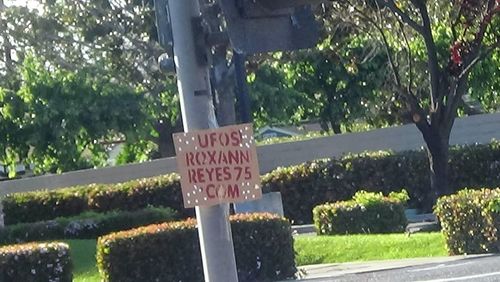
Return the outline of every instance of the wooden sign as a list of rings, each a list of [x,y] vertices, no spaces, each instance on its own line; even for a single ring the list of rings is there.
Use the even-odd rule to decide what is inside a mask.
[[[177,133],[173,135],[177,158],[178,171],[181,177],[181,182],[184,204],[185,208],[197,206],[207,206],[230,202],[239,202],[259,199],[262,195],[255,141],[251,124],[243,124],[213,129],[182,133]]]

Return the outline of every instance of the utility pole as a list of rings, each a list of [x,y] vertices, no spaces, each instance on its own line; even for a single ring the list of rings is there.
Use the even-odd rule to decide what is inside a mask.
[[[199,57],[196,51],[195,36],[193,26],[193,19],[200,16],[200,9],[198,0],[169,0],[170,15],[174,46],[174,59],[177,75],[180,100],[184,129],[187,132],[215,127],[216,123],[212,100],[208,66],[200,65],[197,59]],[[220,204],[215,206],[205,207],[196,207],[196,213],[205,280],[207,282],[229,282],[238,281],[232,237],[229,219],[229,204]]]

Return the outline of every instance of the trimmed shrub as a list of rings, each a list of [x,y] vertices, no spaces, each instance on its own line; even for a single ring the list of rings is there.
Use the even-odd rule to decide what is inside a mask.
[[[493,230],[496,231],[495,235],[492,240],[493,248],[491,248],[497,252],[500,252],[500,234],[497,232],[500,232],[500,197],[497,197],[491,201],[488,208],[489,215],[491,215],[491,221],[489,221],[493,224],[494,228]]]
[[[0,247],[0,281],[5,282],[15,281],[32,282],[53,281],[68,282],[72,282],[72,266],[68,244],[54,242],[49,243],[36,243],[17,245],[12,245]]]
[[[336,159],[314,161],[295,166],[277,169],[263,176],[262,181],[264,192],[281,192],[285,216],[297,224],[311,223],[312,217],[312,211],[315,206],[328,202],[344,201],[350,199],[361,187],[370,192],[381,192],[385,195],[404,186],[410,196],[409,206],[415,208],[421,208],[426,200],[430,185],[428,160],[425,151],[407,151],[395,153],[384,151],[355,154]],[[478,145],[454,146],[450,148],[449,175],[449,182],[450,188],[456,191],[465,187],[475,188],[488,187],[496,187],[500,185],[500,141],[494,141],[490,144]]]
[[[239,278],[239,282],[250,281],[271,281],[280,280],[293,277],[296,271],[295,264],[295,255],[293,245],[293,239],[291,233],[291,226],[288,220],[279,216],[263,213],[256,213],[252,214],[238,214],[230,217],[234,245]]]
[[[314,224],[318,235],[358,234],[369,233],[392,233],[403,232],[407,224],[407,220],[404,211],[404,203],[408,200],[408,196],[405,190],[399,193],[391,193],[389,197],[385,197],[380,193],[370,193],[363,191],[359,191],[354,195],[353,200],[329,203],[315,207],[313,211]]]
[[[0,229],[0,243],[16,243],[33,241],[63,239],[95,239],[100,236],[113,232],[135,228],[140,226],[174,220],[176,216],[173,210],[165,208],[150,208],[130,212],[122,211],[114,211],[102,214],[91,212],[87,212],[75,217],[62,218],[58,218],[48,221],[42,221],[34,223],[22,223],[14,225],[10,225]]]
[[[498,238],[497,229],[500,229],[500,189],[486,189],[476,190],[464,189],[453,195],[442,197],[438,199],[434,212],[439,219],[445,239],[448,251],[450,255],[473,254],[496,252],[500,251],[498,244]]]
[[[383,151],[350,155],[337,159],[313,161],[296,166],[276,169],[262,177],[263,188],[264,192],[281,192],[285,216],[297,224],[310,223],[312,219],[312,209],[321,203],[349,200],[361,186],[369,192],[381,192],[385,194],[404,186],[412,197],[408,205],[415,208],[422,207],[429,190],[429,171],[426,153],[421,150],[394,153]],[[103,212],[115,209],[130,210],[142,208],[150,205],[174,208],[183,217],[193,216],[193,209],[184,209],[178,175],[173,174],[163,176],[133,181],[120,184],[94,185],[49,192],[34,192],[9,195],[2,200],[6,224],[47,220],[58,217],[75,215],[90,210]],[[481,145],[455,146],[450,149],[449,176],[450,188],[456,190],[466,187],[476,188],[500,186],[500,142],[494,140],[491,144]]]
[[[90,210],[102,212],[113,210],[134,210],[150,206],[159,206],[172,208],[177,211],[180,215],[189,216],[193,216],[192,209],[187,210],[183,208],[182,194],[180,184],[180,177],[176,174],[169,174],[169,175],[130,181],[113,185],[108,185],[103,189],[92,189],[88,195],[88,203]]]
[[[131,211],[151,206],[172,208],[178,212],[181,217],[193,216],[193,209],[184,209],[178,174],[170,174],[162,176],[116,184],[95,184],[51,191],[42,191],[10,194],[2,199],[5,225],[50,220],[59,217],[75,216],[87,211],[105,212],[115,210],[122,210]]]
[[[94,184],[87,187],[82,186],[51,191],[39,191],[23,193],[16,193],[5,196],[2,200],[4,216],[4,222],[6,225],[26,222],[32,222],[76,215],[88,210],[87,197],[88,191],[92,189],[98,189]]]
[[[191,219],[186,221],[166,223],[110,234],[99,238],[97,245],[97,264],[103,281],[203,281],[203,272],[196,221]],[[273,281],[292,277],[296,271],[294,260],[293,241],[289,222],[283,218],[268,214],[243,214],[231,217],[232,231],[238,272],[240,281]]]

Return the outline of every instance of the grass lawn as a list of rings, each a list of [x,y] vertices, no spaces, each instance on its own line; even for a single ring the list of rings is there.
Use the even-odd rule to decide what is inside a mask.
[[[296,261],[298,266],[312,264],[376,260],[407,258],[439,256],[446,256],[447,254],[443,236],[438,231],[433,233],[419,233],[413,234],[409,237],[405,234],[367,235],[329,236],[301,236],[295,237],[295,250],[297,253]],[[66,242],[70,245],[74,266],[74,282],[96,282],[100,281],[95,262],[95,240],[68,240]]]
[[[97,270],[95,257],[96,251],[96,240],[65,240],[64,242],[68,243],[70,247],[72,259],[74,264],[74,282],[96,282],[100,281],[99,275]]]
[[[447,252],[445,246],[444,238],[440,232],[435,232],[431,233],[419,233],[413,234],[409,237],[405,234],[368,235],[330,236],[303,236],[295,237],[296,262],[298,266],[302,265],[359,261],[408,258],[440,256],[446,256]]]

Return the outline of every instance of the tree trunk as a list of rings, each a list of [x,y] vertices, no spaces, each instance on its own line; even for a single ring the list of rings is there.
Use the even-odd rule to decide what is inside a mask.
[[[332,130],[334,134],[341,134],[341,126],[336,117],[334,108],[335,106],[335,100],[333,99],[334,93],[326,93],[327,97],[328,106],[327,110],[328,114],[328,119]]]
[[[425,199],[423,208],[425,212],[431,212],[434,204],[440,196],[447,195],[451,193],[448,182],[448,173],[449,167],[448,163],[449,159],[449,137],[438,134],[433,134],[426,138],[428,159],[430,168],[430,190],[427,195],[427,199]]]
[[[335,135],[336,134],[340,134],[342,133],[340,124],[336,123],[333,118],[332,118],[330,122],[331,123],[331,127]]]

